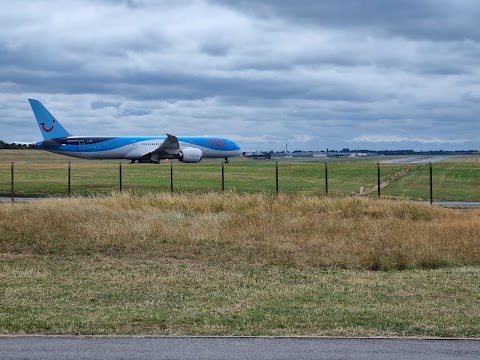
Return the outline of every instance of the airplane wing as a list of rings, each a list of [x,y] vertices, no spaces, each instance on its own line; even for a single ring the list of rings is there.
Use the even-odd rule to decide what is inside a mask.
[[[180,149],[179,143],[177,137],[173,135],[169,134],[165,134],[167,135],[167,137],[161,145],[153,152],[161,152],[165,151],[169,153],[177,153]]]
[[[177,155],[180,150],[179,142],[176,136],[166,133],[167,137],[161,145],[156,149],[152,151],[142,154],[142,157],[149,157],[155,161],[161,157],[166,156]]]

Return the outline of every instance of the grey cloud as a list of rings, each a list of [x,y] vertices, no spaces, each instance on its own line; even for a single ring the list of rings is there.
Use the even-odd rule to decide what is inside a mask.
[[[121,106],[122,103],[121,102],[117,102],[105,101],[100,100],[98,101],[93,101],[91,104],[91,108],[94,110],[101,109],[109,107],[113,107],[117,109]]]
[[[294,23],[306,22],[316,26],[356,30],[360,28],[368,29],[368,33],[374,31],[412,38],[437,40],[458,40],[467,39],[480,40],[480,31],[476,24],[480,14],[480,10],[477,2],[473,0],[429,0],[425,1],[407,0],[390,1],[378,0],[361,1],[353,0],[327,0],[314,2],[307,0],[299,0],[294,2],[287,0],[268,0],[259,2],[255,0],[242,0],[233,2],[228,0],[213,0],[218,3],[236,8],[249,14],[254,14],[263,18],[273,18],[280,16]]]
[[[421,146],[426,133],[441,144],[460,147],[479,144],[478,106],[480,77],[477,70],[480,51],[476,21],[480,6],[472,1],[321,1],[184,1],[174,2],[105,0],[101,1],[70,2],[61,6],[53,2],[43,2],[44,17],[37,17],[38,3],[25,1],[19,8],[16,4],[3,6],[0,20],[7,25],[0,37],[0,118],[6,135],[17,140],[20,133],[33,139],[39,136],[26,97],[38,97],[53,113],[62,112],[72,121],[73,131],[83,131],[81,124],[88,124],[89,132],[102,134],[113,129],[120,134],[133,133],[140,134],[153,128],[183,135],[188,128],[192,134],[216,133],[241,138],[243,148],[267,146],[281,150],[288,141],[290,148],[336,148],[368,145],[377,146]],[[387,140],[382,142],[367,141],[374,135]],[[459,138],[463,143],[447,142]]]
[[[151,112],[150,110],[140,109],[134,109],[126,108],[121,110],[120,116],[142,116],[150,114]]]
[[[467,102],[478,103],[480,104],[480,93],[478,94],[467,93],[462,95],[462,99]]]
[[[108,3],[110,3],[114,5],[124,6],[134,9],[139,8],[144,6],[144,1],[138,0],[102,0]]]
[[[229,46],[230,45],[219,42],[211,42],[203,44],[200,48],[200,51],[209,55],[214,56],[224,56],[228,55],[229,50]]]

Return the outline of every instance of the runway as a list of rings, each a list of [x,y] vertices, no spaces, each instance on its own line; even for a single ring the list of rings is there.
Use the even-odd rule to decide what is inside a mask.
[[[285,337],[279,338],[257,337],[137,337],[33,336],[0,336],[0,359],[11,360],[29,359],[33,360],[94,359],[112,360],[117,359],[140,359],[144,360],[157,359],[179,359],[213,360],[217,359],[232,360],[242,359],[275,360],[291,359],[304,360],[316,359],[369,360],[381,359],[398,360],[451,360],[480,359],[480,341],[476,340],[390,339],[346,338]]]
[[[442,207],[463,208],[471,208],[480,207],[480,202],[473,202],[451,201],[433,201],[433,205]],[[16,197],[13,201],[17,203],[41,201],[53,200],[56,198],[26,198]],[[5,203],[12,202],[11,197],[0,197],[0,203],[4,202]],[[423,204],[431,204],[428,202],[420,202]]]
[[[407,157],[398,158],[387,160],[379,161],[380,164],[390,164],[401,163],[424,164],[428,164],[429,162],[433,163],[446,160],[450,160],[458,156],[454,155],[433,155],[435,156],[423,155],[425,156],[419,155],[421,156]]]
[[[41,198],[37,198],[19,197],[14,197],[14,202],[24,202],[39,201],[43,201],[51,199],[55,199],[53,198],[44,198],[46,197]],[[12,198],[10,197],[0,197],[0,202],[12,202]]]

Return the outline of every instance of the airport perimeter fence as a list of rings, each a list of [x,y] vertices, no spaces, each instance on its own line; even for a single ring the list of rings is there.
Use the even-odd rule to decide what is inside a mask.
[[[347,161],[327,161],[311,163],[264,162],[225,164],[226,163],[188,164],[174,163],[164,164],[127,164],[120,162],[107,162],[78,166],[69,161],[67,166],[60,164],[30,166],[20,163],[10,162],[8,177],[5,165],[0,170],[0,195],[11,198],[12,203],[19,197],[93,196],[105,194],[116,191],[127,191],[135,193],[160,192],[221,192],[228,191],[252,193],[258,192],[274,194],[285,193],[306,193],[319,196],[360,196],[406,198],[433,202],[435,200],[480,201],[480,164],[467,169],[459,167],[449,168],[439,164],[426,163],[418,165],[371,163],[351,163]]]

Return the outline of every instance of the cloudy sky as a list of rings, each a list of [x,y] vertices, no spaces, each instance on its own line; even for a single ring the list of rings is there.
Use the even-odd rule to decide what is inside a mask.
[[[480,2],[476,0],[264,0],[179,0],[173,1],[135,0],[47,1],[2,1],[0,17],[0,139],[8,142],[40,140],[41,136],[28,103],[27,98],[39,99],[74,135],[146,135],[170,133],[178,135],[219,135],[234,138],[246,151],[290,149],[318,150],[350,148],[431,150],[480,149]]]

